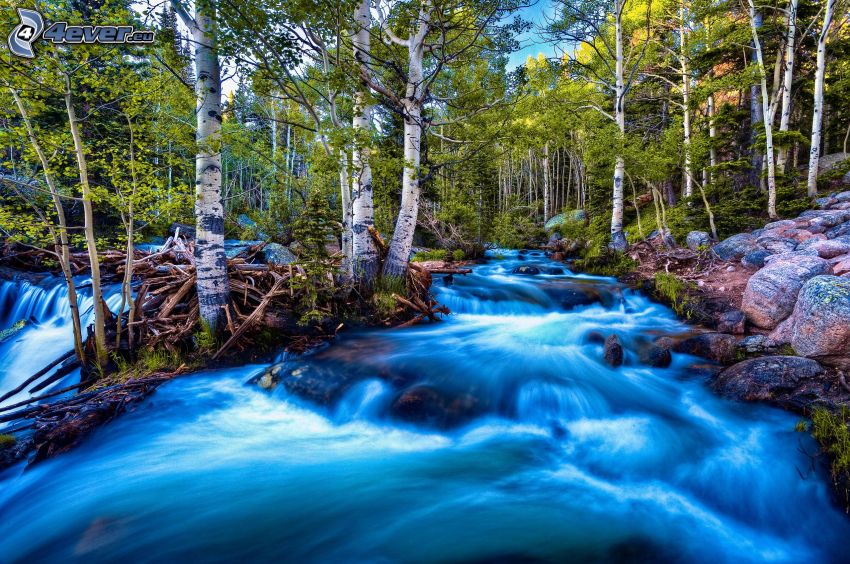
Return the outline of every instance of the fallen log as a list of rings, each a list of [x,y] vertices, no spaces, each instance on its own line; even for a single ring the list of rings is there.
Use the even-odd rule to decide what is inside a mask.
[[[0,402],[4,401],[20,392],[35,381],[46,374],[60,363],[74,355],[74,350],[72,349],[51,362],[43,368],[27,379],[17,387],[1,396],[0,397]]]
[[[473,269],[465,268],[449,268],[432,268],[424,269],[433,274],[459,274],[463,275],[471,273]]]

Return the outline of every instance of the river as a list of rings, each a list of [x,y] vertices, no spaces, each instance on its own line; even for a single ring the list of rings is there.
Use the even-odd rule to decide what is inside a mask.
[[[352,330],[313,355],[285,360],[285,373],[346,383],[325,407],[294,396],[282,385],[270,393],[245,383],[266,367],[254,365],[195,374],[168,382],[138,408],[95,432],[78,449],[25,470],[19,465],[0,474],[0,562],[112,561],[529,562],[820,562],[846,559],[850,522],[831,502],[827,477],[809,458],[818,448],[806,434],[795,432],[796,416],[771,407],[728,401],[713,394],[699,359],[678,354],[668,369],[641,366],[633,351],[650,338],[686,330],[670,310],[608,279],[574,274],[539,254],[491,250],[489,260],[449,286],[437,276],[434,295],[455,313],[443,322],[398,330]],[[0,348],[0,391],[10,388],[69,347],[69,328],[59,303],[62,293],[32,287],[0,290],[6,301],[3,320],[7,327],[29,298],[36,323]],[[603,363],[598,337],[616,333],[627,347],[625,366],[614,369]],[[399,410],[398,397],[412,390],[427,390],[430,397],[449,398],[439,409]],[[522,265],[539,269],[536,275],[513,274]]]

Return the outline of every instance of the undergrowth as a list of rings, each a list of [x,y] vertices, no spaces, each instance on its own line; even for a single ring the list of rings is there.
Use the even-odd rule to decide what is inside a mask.
[[[659,272],[654,275],[655,288],[657,293],[668,301],[675,312],[680,316],[684,316],[690,320],[691,315],[692,298],[689,293],[692,285],[689,283],[680,279],[674,275],[664,272]]]
[[[850,408],[843,405],[838,413],[833,413],[824,408],[815,408],[812,414],[812,435],[820,444],[823,451],[828,453],[832,457],[831,470],[834,479],[843,481],[850,480],[850,429],[847,428],[850,421]]]
[[[16,440],[14,436],[7,434],[0,434],[0,450],[7,449],[5,448],[10,448],[16,444]]]
[[[405,296],[407,292],[406,282],[404,278],[400,276],[381,276],[375,286],[374,292],[372,297],[375,307],[380,318],[385,319],[393,316],[397,308],[397,303],[393,295],[394,294]]]

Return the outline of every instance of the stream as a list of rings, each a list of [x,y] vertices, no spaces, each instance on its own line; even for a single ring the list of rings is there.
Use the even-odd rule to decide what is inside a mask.
[[[734,402],[713,395],[700,359],[676,354],[669,369],[643,366],[634,351],[656,336],[680,334],[687,329],[670,310],[606,278],[576,275],[537,252],[488,251],[489,258],[468,276],[435,277],[434,294],[455,313],[443,322],[396,330],[345,330],[334,343],[308,356],[284,358],[284,372],[329,400],[323,406],[292,394],[284,384],[269,392],[245,383],[267,367],[258,365],[203,372],[168,382],[135,410],[96,431],[79,448],[25,470],[21,464],[0,473],[0,562],[202,561],[438,562],[821,562],[846,560],[850,522],[831,501],[827,473],[809,457],[818,447],[807,434],[794,432],[798,416],[767,406]],[[0,393],[12,388],[72,345],[63,288],[5,284],[0,287],[2,329],[25,317],[35,321],[0,347]],[[625,365],[616,369],[604,364],[599,336],[617,333],[626,348]],[[402,402],[403,394],[428,402]],[[521,266],[536,274],[514,274]]]

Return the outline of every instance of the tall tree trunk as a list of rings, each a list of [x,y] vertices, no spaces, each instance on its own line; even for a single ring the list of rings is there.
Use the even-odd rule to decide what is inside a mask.
[[[827,0],[822,28],[818,40],[816,73],[814,83],[813,113],[809,165],[807,184],[807,192],[809,196],[817,196],[817,180],[822,130],[824,95],[824,84],[826,61],[826,44],[833,17],[836,0]]]
[[[73,104],[70,76],[63,71],[64,83],[64,98],[77,160],[83,202],[84,226],[84,232],[91,270],[94,319],[94,330],[96,357],[99,366],[104,366],[108,361],[105,334],[105,315],[98,255],[94,230],[94,220],[91,189],[90,189],[85,152],[76,114]]]
[[[714,118],[715,114],[715,101],[713,93],[708,96],[707,103],[707,109],[709,120],[709,138],[710,142],[709,153],[709,161],[711,168],[709,175],[709,179],[712,183],[714,180],[714,168],[717,164],[717,153],[714,141],[716,137],[716,123]]]
[[[623,230],[624,212],[624,187],[625,161],[620,148],[616,157],[613,181],[611,230],[611,241],[609,245],[612,249],[618,252],[624,252],[628,246]],[[621,2],[618,0],[616,9],[615,20],[616,59],[615,66],[615,98],[614,103],[615,119],[620,135],[619,144],[625,143],[625,118],[624,97],[625,93],[622,18],[622,11]]]
[[[691,124],[690,101],[690,77],[688,67],[688,61],[686,39],[686,18],[684,0],[680,3],[680,53],[679,55],[682,79],[683,117],[683,132],[684,168],[685,172],[684,185],[684,197],[689,198],[693,193],[693,184],[691,160]]]
[[[763,155],[756,147],[758,124],[763,121],[763,111],[761,99],[759,92],[759,85],[753,84],[750,89],[750,119],[751,123],[750,142],[750,157],[751,161],[750,180],[753,185],[758,186],[762,185],[761,176],[761,172],[763,168]],[[762,14],[751,9],[750,18],[751,28],[755,27],[757,36],[758,31],[762,26]],[[757,63],[757,55],[754,42],[750,42],[753,49],[751,56],[751,62]]]
[[[54,242],[54,250],[62,271],[68,294],[69,307],[71,312],[74,340],[74,348],[76,356],[81,362],[85,361],[85,356],[81,323],[79,313],[78,298],[71,268],[67,221],[57,187],[47,159],[37,139],[26,109],[16,90],[9,87],[22,118],[31,144],[39,159],[57,216],[58,233]]]
[[[796,24],[798,0],[789,0],[788,15],[786,33],[785,56],[783,74],[782,97],[779,132],[788,132],[791,113],[791,104],[792,100],[791,93],[795,61]],[[785,172],[788,150],[787,146],[783,146],[778,149],[777,168],[781,174]]]
[[[544,210],[544,224],[549,219],[551,211],[550,208],[550,182],[549,159],[549,144],[547,141],[544,145],[543,168],[543,188]]]
[[[415,33],[410,35],[408,42],[408,74],[404,100],[404,161],[401,204],[389,250],[384,264],[383,273],[389,276],[403,276],[406,272],[417,221],[420,190],[420,170],[421,144],[423,132],[421,112],[422,106],[423,61],[425,46],[425,38],[430,28],[429,22],[431,6],[426,0],[420,8]]]
[[[750,19],[753,42],[756,54],[760,81],[762,117],[765,132],[766,146],[765,153],[767,169],[768,199],[768,216],[776,219],[776,193],[775,174],[774,151],[772,134],[773,126],[770,116],[770,103],[765,70],[761,45],[758,35],[757,14],[755,9],[754,0],[748,0],[750,9]]]
[[[225,308],[229,301],[229,282],[227,274],[227,260],[224,249],[224,210],[221,195],[222,186],[221,165],[221,84],[220,65],[216,46],[217,38],[215,0],[196,0],[194,20],[186,22],[192,32],[195,49],[197,112],[196,196],[195,201],[196,231],[195,258],[197,275],[196,280],[200,317],[213,333],[220,331],[225,318]]]

